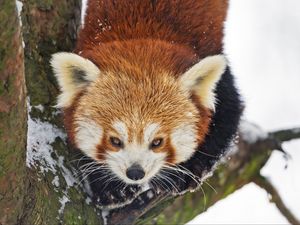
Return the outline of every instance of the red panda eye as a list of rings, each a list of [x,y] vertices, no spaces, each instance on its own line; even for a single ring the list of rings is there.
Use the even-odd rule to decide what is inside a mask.
[[[119,148],[123,147],[123,142],[118,138],[114,137],[110,137],[110,141],[112,145]]]
[[[157,138],[155,139],[151,142],[150,147],[151,149],[160,147],[162,145],[163,141],[163,139],[161,138]]]

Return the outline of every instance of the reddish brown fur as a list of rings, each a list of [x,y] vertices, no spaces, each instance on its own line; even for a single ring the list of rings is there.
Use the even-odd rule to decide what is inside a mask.
[[[168,138],[166,141],[166,143],[164,147],[164,150],[168,152],[167,153],[166,162],[170,163],[174,163],[175,161],[176,156],[174,147],[173,147],[170,139]]]
[[[75,133],[76,127],[74,127],[74,118],[75,110],[78,106],[79,101],[78,101],[81,97],[83,93],[84,92],[80,93],[74,98],[73,104],[69,107],[64,109],[64,122],[65,128],[68,134],[68,139],[71,145],[71,146],[76,147],[75,140]]]
[[[156,67],[171,71],[175,74],[180,74],[200,59],[209,55],[220,54],[222,50],[223,24],[226,15],[227,1],[223,0],[128,0],[117,1],[115,0],[90,0],[88,6],[84,28],[81,30],[77,44],[76,52],[91,59],[102,71],[114,69],[119,70],[118,66],[122,66],[122,70],[126,68],[126,64],[134,70],[138,68],[142,69],[152,67]],[[155,59],[155,62],[149,63]]]
[[[100,43],[106,43],[114,41],[120,41],[136,39],[144,39],[161,40],[182,45],[190,48],[201,58],[210,55],[218,54],[222,51],[223,24],[226,14],[226,9],[228,4],[227,0],[120,0],[89,0],[84,29],[82,29],[77,46],[77,51],[92,49]]]
[[[84,27],[80,33],[75,52],[80,55],[91,60],[104,72],[129,75],[137,79],[147,76],[154,79],[159,74],[170,74],[176,77],[180,75],[201,59],[210,55],[220,54],[222,50],[223,24],[226,14],[226,9],[228,4],[226,0],[89,0]],[[201,144],[208,131],[211,116],[211,112],[202,106],[199,100],[194,95],[192,99],[199,112],[200,121],[198,125],[198,139]],[[70,139],[74,141],[74,129],[67,124],[72,124],[74,110],[76,106],[76,103],[65,111],[66,124]],[[168,161],[173,163],[175,153],[169,139],[165,144],[168,151]],[[112,149],[107,142],[107,137],[105,135],[98,149],[99,154],[103,153],[105,149]]]

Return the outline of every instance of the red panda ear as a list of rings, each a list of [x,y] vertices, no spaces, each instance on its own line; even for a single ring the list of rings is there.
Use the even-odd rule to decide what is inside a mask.
[[[58,100],[57,107],[66,107],[70,106],[75,95],[98,77],[100,73],[98,67],[89,60],[82,57],[76,54],[70,53],[63,52],[57,53],[52,55],[51,64],[52,68],[57,79],[61,92],[62,93],[58,96]]]
[[[202,104],[209,109],[214,110],[215,106],[215,97],[214,90],[218,81],[219,81],[226,68],[226,60],[224,56],[220,55],[216,55],[214,56],[210,56],[203,59],[199,62],[193,66],[180,77],[181,86],[183,90],[191,94],[192,92],[196,94],[199,98]]]

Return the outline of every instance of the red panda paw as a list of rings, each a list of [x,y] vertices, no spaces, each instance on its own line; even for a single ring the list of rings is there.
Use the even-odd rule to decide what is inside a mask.
[[[119,208],[129,204],[142,192],[142,190],[140,186],[134,185],[120,186],[120,182],[110,182],[110,184],[106,187],[102,189],[96,191],[93,191],[93,201],[99,209],[100,208],[105,208],[110,209]]]

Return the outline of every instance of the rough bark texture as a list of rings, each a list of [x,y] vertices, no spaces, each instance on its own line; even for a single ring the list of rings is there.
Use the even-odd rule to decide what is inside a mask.
[[[157,194],[148,199],[149,191],[144,193],[131,204],[121,209],[102,212],[91,204],[82,188],[81,182],[72,175],[75,171],[70,161],[74,159],[77,154],[68,150],[64,136],[60,112],[55,107],[55,98],[58,92],[57,85],[50,68],[49,61],[51,54],[60,51],[72,51],[76,38],[77,30],[79,26],[81,0],[23,0],[23,8],[22,15],[25,63],[26,85],[28,90],[29,114],[28,118],[29,128],[29,135],[41,135],[41,140],[28,139],[28,146],[27,168],[25,163],[26,145],[26,114],[23,53],[18,20],[14,0],[0,0],[0,134],[0,224],[37,224],[104,224],[102,216],[106,215],[106,224],[184,224],[219,200],[224,198],[247,183],[254,181],[275,196],[276,190],[257,179],[260,175],[260,169],[265,165],[273,149],[282,150],[281,142],[300,137],[300,129],[289,130],[271,133],[250,143],[242,133],[238,147],[231,156],[227,156],[228,162],[219,166],[212,177],[202,185],[202,190],[176,198],[170,196],[166,193]],[[300,224],[282,202],[274,198],[283,214],[294,224]],[[44,151],[52,153],[47,156],[38,153]],[[49,139],[49,129],[51,135],[56,135],[53,140]],[[45,134],[42,128],[49,128]]]
[[[16,224],[23,209],[24,197],[22,191],[27,188],[27,183],[24,178],[25,170],[25,161],[26,149],[25,145],[26,139],[26,123],[25,84],[24,76],[23,53],[22,43],[18,17],[15,2],[10,0],[2,0],[0,3],[0,224]]]
[[[55,107],[55,99],[58,92],[56,81],[52,73],[49,62],[52,54],[59,51],[72,51],[75,42],[80,20],[81,0],[31,0],[29,1],[23,1],[22,19],[23,27],[23,36],[25,44],[25,65],[26,83],[30,105],[30,118],[35,125],[38,124],[42,126],[51,126],[52,132],[61,132],[62,128],[61,116],[59,112]],[[70,166],[66,162],[72,157],[67,150],[66,143],[63,137],[58,135],[53,142],[47,144],[51,146],[51,152],[50,159],[41,157],[35,158],[30,163],[30,168],[27,175],[31,186],[27,190],[26,203],[22,217],[21,224],[98,224],[101,219],[97,214],[93,207],[86,203],[86,195],[82,194],[77,184],[72,181],[72,174]],[[43,146],[38,143],[34,142],[32,146],[37,148],[30,149],[34,155],[37,151],[42,151]],[[55,162],[51,167],[49,163],[49,160]],[[47,138],[47,134],[42,138]]]

